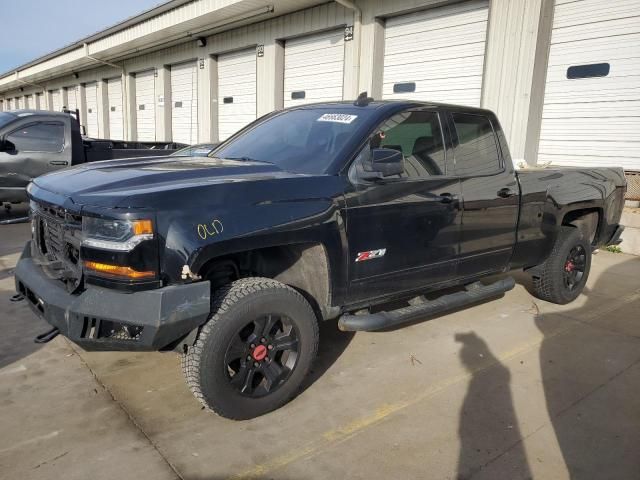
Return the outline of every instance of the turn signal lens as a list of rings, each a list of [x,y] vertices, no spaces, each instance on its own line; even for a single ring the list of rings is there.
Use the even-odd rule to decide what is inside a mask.
[[[153,228],[151,220],[135,220],[131,222],[132,224],[132,228],[134,235],[153,235]]]
[[[96,273],[116,277],[131,279],[136,279],[153,278],[156,274],[152,271],[138,271],[126,266],[119,266],[84,260],[84,267]]]

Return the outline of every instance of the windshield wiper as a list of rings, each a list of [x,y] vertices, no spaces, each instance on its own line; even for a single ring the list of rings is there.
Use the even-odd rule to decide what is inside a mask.
[[[246,156],[242,156],[240,157],[212,157],[214,158],[221,159],[241,161],[250,162],[266,163],[267,164],[275,165],[275,163],[269,161],[256,159]]]

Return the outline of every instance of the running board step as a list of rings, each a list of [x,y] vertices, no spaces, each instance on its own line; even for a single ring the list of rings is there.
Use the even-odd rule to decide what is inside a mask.
[[[342,315],[338,322],[339,329],[343,331],[373,331],[396,326],[482,301],[493,297],[497,297],[514,288],[516,282],[511,276],[488,285],[483,285],[479,281],[466,286],[464,291],[448,294],[431,301],[386,312],[385,311],[372,314],[358,315]]]

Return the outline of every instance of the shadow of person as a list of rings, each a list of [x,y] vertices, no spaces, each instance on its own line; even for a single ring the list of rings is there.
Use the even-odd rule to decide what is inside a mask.
[[[517,419],[514,409],[510,387],[510,372],[492,353],[484,340],[474,333],[456,334],[455,340],[463,345],[459,354],[464,366],[472,375],[460,413],[459,430],[460,448],[457,472],[457,480],[464,480],[484,477],[487,472],[482,470],[498,456],[509,471],[502,470],[500,478],[512,480],[531,478],[531,473],[522,442]],[[499,478],[494,475],[486,478]]]
[[[640,325],[638,313],[640,302],[637,294],[640,290],[640,258],[631,258],[609,268],[600,274],[590,290],[585,289],[586,301],[570,311],[536,314],[535,323],[544,336],[540,349],[540,365],[547,411],[570,479],[640,479],[640,350]],[[613,289],[614,295],[605,293],[609,290]]]

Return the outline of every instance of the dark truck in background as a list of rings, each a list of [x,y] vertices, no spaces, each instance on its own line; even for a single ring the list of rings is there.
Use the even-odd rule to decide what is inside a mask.
[[[378,102],[362,96],[356,101],[302,106],[266,115],[220,145],[207,157],[112,161],[83,165],[37,178],[29,187],[33,235],[15,269],[16,290],[53,328],[39,339],[44,342],[60,332],[87,350],[178,350],[189,388],[206,407],[224,416],[237,419],[251,418],[282,406],[298,392],[317,352],[320,321],[336,320],[341,331],[381,330],[500,295],[514,286],[513,278],[505,275],[487,284],[486,276],[521,268],[531,273],[536,297],[564,305],[581,293],[589,273],[592,249],[619,242],[625,185],[622,168],[514,170],[505,137],[496,116],[488,110],[418,102]],[[384,311],[385,302],[411,299],[403,309]],[[450,289],[432,301],[423,293]]]
[[[0,202],[15,203],[27,201],[26,187],[31,180],[43,174],[70,166],[88,162],[120,158],[167,155],[186,145],[169,142],[129,142],[86,138],[81,136],[81,128],[75,116],[70,112],[57,112],[33,110],[16,110],[8,112],[0,112]]]

